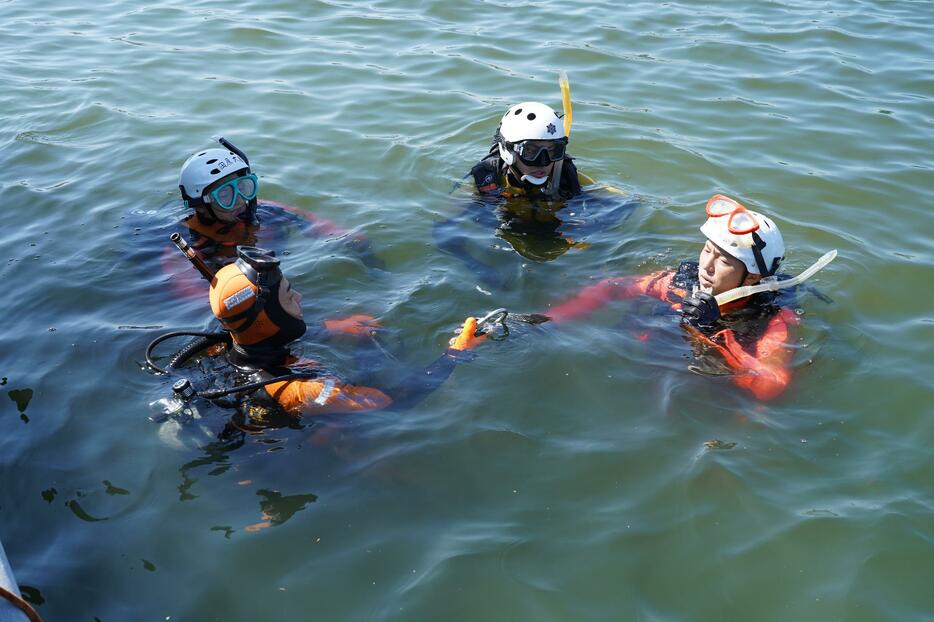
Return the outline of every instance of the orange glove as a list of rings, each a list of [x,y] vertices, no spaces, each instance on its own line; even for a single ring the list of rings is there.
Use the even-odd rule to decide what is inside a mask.
[[[363,314],[356,314],[340,319],[324,320],[324,326],[330,333],[363,336],[373,335],[382,325],[375,317]]]
[[[477,325],[477,318],[473,317],[468,317],[465,321],[459,334],[450,340],[450,350],[463,351],[472,349],[481,343],[487,338],[486,334],[475,336]]]

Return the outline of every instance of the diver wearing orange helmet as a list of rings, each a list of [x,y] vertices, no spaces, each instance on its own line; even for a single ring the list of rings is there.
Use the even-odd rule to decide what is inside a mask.
[[[236,261],[221,268],[211,279],[209,298],[212,310],[224,329],[223,333],[207,334],[172,357],[169,368],[177,367],[212,344],[221,344],[210,353],[214,356],[223,354],[244,382],[227,389],[197,393],[201,397],[213,399],[232,394],[248,394],[251,401],[276,405],[291,415],[311,415],[380,410],[390,406],[403,407],[414,405],[443,383],[466,351],[472,349],[487,337],[477,330],[477,318],[468,318],[446,352],[430,365],[396,386],[385,389],[349,384],[340,378],[297,359],[290,353],[289,346],[305,334],[307,328],[300,305],[301,297],[282,273],[274,253],[258,248],[240,246]],[[327,326],[329,331],[353,334],[366,334],[379,324],[361,316]],[[166,338],[186,333],[169,333],[152,342],[147,350],[147,359],[156,371],[165,371],[153,363],[150,354],[155,345]]]
[[[193,209],[194,213],[186,217],[179,223],[182,234],[190,238],[192,246],[210,266],[217,268],[236,260],[235,246],[260,244],[280,251],[284,248],[286,232],[292,228],[312,237],[347,238],[348,247],[368,266],[382,268],[382,262],[373,255],[366,237],[341,228],[333,222],[306,211],[277,202],[258,199],[259,179],[252,171],[246,154],[222,136],[219,141],[223,147],[199,151],[186,160],[179,175],[178,187],[185,206]],[[188,274],[185,269],[179,269],[178,254],[168,248],[163,257],[164,270],[172,275]],[[178,287],[185,293],[202,293],[203,289],[192,282]]]
[[[700,345],[716,350],[734,372],[733,382],[761,400],[773,399],[785,390],[791,378],[789,342],[792,328],[800,322],[795,312],[774,293],[757,293],[719,307],[715,296],[738,287],[755,285],[766,279],[777,280],[776,272],[785,255],[785,246],[778,228],[770,218],[749,210],[733,199],[719,194],[713,196],[706,204],[707,221],[700,229],[707,239],[697,262],[684,261],[676,271],[664,271],[640,277],[608,278],[583,289],[573,298],[551,308],[546,317],[557,323],[568,322],[593,312],[611,302],[645,295],[659,299],[681,314],[688,330]]]

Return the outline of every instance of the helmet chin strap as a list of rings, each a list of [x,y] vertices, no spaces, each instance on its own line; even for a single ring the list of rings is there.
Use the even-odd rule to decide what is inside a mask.
[[[562,177],[563,159],[555,162],[551,173],[551,181],[546,191],[551,200],[557,200],[559,197],[561,178]]]

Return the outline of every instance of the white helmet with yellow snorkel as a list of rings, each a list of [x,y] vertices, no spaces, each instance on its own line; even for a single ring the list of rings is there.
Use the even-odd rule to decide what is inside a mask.
[[[554,162],[561,162],[565,156],[568,139],[564,129],[564,125],[558,113],[548,106],[539,102],[523,102],[510,107],[502,118],[496,133],[496,139],[501,159],[514,170],[517,159],[522,161],[525,165],[545,167]],[[550,176],[537,177],[516,171],[517,177],[524,181],[537,186],[545,184]],[[553,170],[553,174],[561,171]]]

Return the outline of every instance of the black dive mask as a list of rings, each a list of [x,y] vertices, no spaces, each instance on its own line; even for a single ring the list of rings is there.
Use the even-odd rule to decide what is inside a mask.
[[[235,264],[251,282],[261,289],[271,290],[273,286],[277,286],[282,277],[279,259],[275,256],[275,252],[251,246],[237,246],[237,253],[238,257]]]
[[[565,156],[567,142],[567,138],[563,138],[559,140],[526,140],[511,144],[512,151],[522,162],[529,166],[546,166],[551,162],[562,160]]]

